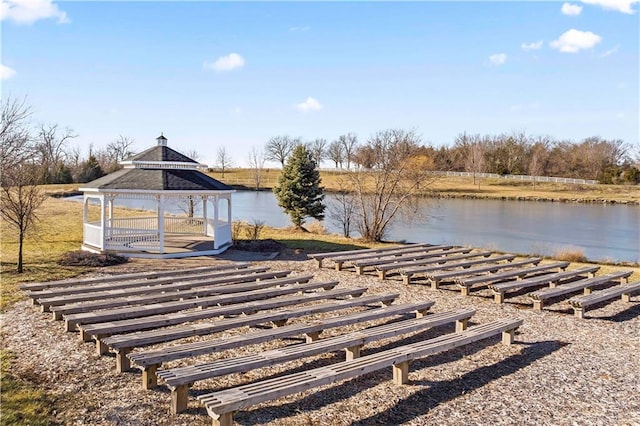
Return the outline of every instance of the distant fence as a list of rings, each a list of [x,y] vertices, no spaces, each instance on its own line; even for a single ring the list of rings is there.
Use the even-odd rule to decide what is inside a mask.
[[[592,185],[600,183],[596,180],[590,180],[569,178],[540,176],[518,175],[502,175],[491,173],[475,173],[475,176],[479,178],[506,179],[522,181],[537,182],[547,182],[558,183],[579,184]],[[458,172],[443,171],[434,173],[449,176],[473,177],[474,173],[470,172]]]

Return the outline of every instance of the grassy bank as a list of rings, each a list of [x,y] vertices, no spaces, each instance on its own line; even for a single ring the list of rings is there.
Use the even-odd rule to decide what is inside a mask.
[[[640,190],[639,186],[617,185],[583,185],[552,183],[537,183],[534,190],[532,183],[497,179],[481,179],[479,183],[474,183],[472,178],[464,177],[443,177],[437,178],[433,184],[426,188],[423,194],[429,196],[464,198],[476,198],[522,200],[574,202],[611,202],[640,204]],[[233,169],[224,172],[224,176],[218,172],[208,173],[213,177],[230,185],[254,190],[254,182],[249,169]],[[336,191],[341,189],[340,183],[344,176],[342,172],[321,171],[322,185],[329,191]],[[266,169],[263,174],[261,188],[271,188],[276,185],[280,169]]]

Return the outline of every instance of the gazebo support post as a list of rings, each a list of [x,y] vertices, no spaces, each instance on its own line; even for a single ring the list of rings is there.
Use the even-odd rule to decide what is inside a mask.
[[[100,197],[101,222],[101,242],[100,249],[105,251],[106,247],[106,213],[105,208],[106,210],[105,201],[105,196],[103,193]]]
[[[165,232],[164,213],[164,195],[158,195],[157,197],[158,207],[157,212],[158,210],[158,215],[157,219],[158,223],[159,241],[159,252],[164,254],[164,236]]]
[[[219,234],[218,229],[219,207],[219,196],[215,194],[214,199],[214,216],[213,220],[214,226],[214,249],[220,248],[219,247],[219,240],[218,236]]]
[[[207,196],[202,196],[203,214],[203,235],[207,236],[208,224],[207,219],[208,221],[207,206],[208,200]]]

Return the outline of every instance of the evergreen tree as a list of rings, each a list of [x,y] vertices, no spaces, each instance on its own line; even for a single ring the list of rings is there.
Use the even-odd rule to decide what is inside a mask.
[[[320,220],[324,219],[325,206],[322,202],[324,198],[324,188],[320,187],[321,181],[320,176],[311,154],[304,145],[297,145],[279,177],[278,184],[273,190],[278,200],[279,204],[291,218],[294,225],[298,228],[302,228],[302,223],[307,216]]]

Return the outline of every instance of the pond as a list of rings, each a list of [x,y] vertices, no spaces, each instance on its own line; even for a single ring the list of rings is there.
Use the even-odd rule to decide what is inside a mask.
[[[578,250],[591,260],[640,262],[640,207],[634,206],[603,204],[584,204],[514,201],[458,199],[426,199],[422,206],[423,217],[418,221],[398,220],[388,232],[387,239],[396,241],[423,242],[481,247],[507,252],[550,255],[556,252],[567,250]],[[275,196],[270,191],[239,191],[233,195],[232,208],[233,220],[262,221],[273,227],[286,227],[292,223],[277,204]],[[123,206],[146,209],[154,209],[153,202],[138,200],[124,200]],[[327,219],[323,224],[329,233],[340,233],[340,226]],[[175,213],[184,213],[184,206],[175,205],[173,209]],[[326,200],[332,200],[329,193]]]

